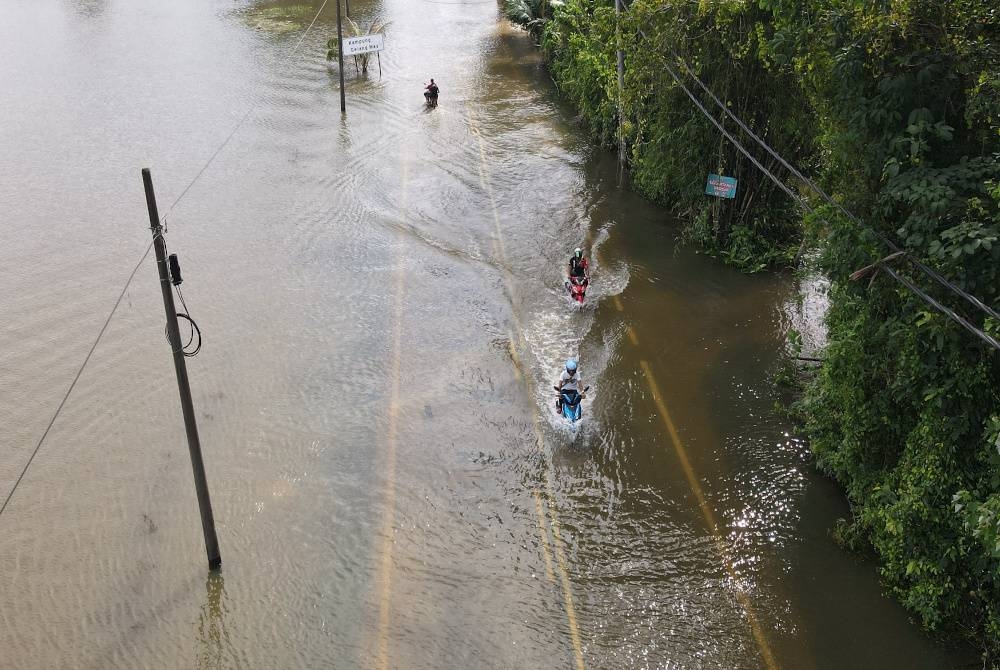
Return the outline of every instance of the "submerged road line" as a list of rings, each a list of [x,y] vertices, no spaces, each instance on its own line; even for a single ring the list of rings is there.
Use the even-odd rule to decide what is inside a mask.
[[[546,527],[546,514],[543,509],[543,503],[541,494],[537,490],[532,492],[535,500],[541,540],[546,567],[546,574],[549,582],[554,583],[555,579],[554,574],[547,528]]]
[[[385,506],[382,528],[382,543],[377,582],[379,590],[379,613],[375,667],[379,670],[387,670],[390,666],[389,632],[391,620],[391,589],[394,534],[395,480],[400,404],[401,360],[404,282],[402,250],[396,249],[395,265],[393,270],[394,284],[393,328],[391,385],[386,443],[385,467],[386,479]],[[406,211],[406,187],[408,176],[408,164],[404,159],[402,167],[402,185],[401,208]]]
[[[523,383],[532,413],[532,423],[536,446],[545,461],[545,474],[546,494],[549,524],[552,532],[554,552],[559,573],[567,622],[574,653],[574,667],[578,670],[584,670],[585,666],[582,650],[582,644],[575,609],[571,583],[569,579],[569,568],[563,547],[564,543],[560,531],[559,517],[555,505],[555,497],[551,463],[545,446],[537,404],[531,401],[532,391],[529,376],[521,372],[524,367],[515,345],[512,341],[510,352],[516,376]],[[516,313],[512,310],[512,316],[516,326],[519,340],[523,339],[520,335],[522,328]],[[544,547],[548,547],[544,523],[540,528]],[[494,214],[499,228],[499,220],[497,210],[494,204]],[[547,564],[552,562],[546,553]],[[490,200],[494,202],[491,189]]]
[[[707,502],[702,489],[679,436],[678,432],[660,392],[647,360],[641,360],[640,364],[659,414],[668,432],[690,487],[695,496],[709,530],[712,535],[728,576],[733,583],[735,596],[745,613],[753,636],[768,670],[777,670],[778,666],[747,594],[739,585],[739,577],[728,556],[728,546],[721,534],[713,510]]]
[[[532,423],[537,447],[545,463],[545,479],[549,516],[549,522],[553,537],[553,545],[563,596],[564,608],[574,654],[574,667],[578,670],[584,670],[585,666],[582,650],[582,644],[575,609],[571,583],[569,579],[569,568],[564,549],[564,543],[560,531],[560,521],[555,505],[556,498],[553,483],[552,466],[545,447],[537,405],[532,400],[530,380],[526,375],[521,375],[532,412]],[[512,349],[515,366],[520,368],[522,364],[516,350]]]
[[[705,497],[704,493],[670,413],[660,391],[648,361],[641,359],[640,364],[656,408],[667,431],[690,488],[696,499],[707,527],[712,536],[726,572],[732,583],[735,596],[746,616],[754,639],[768,670],[778,670],[778,665],[748,595],[740,586],[739,577],[730,559],[728,546],[719,529],[715,514]],[[628,325],[625,330],[633,345],[638,346],[638,339],[632,326]],[[618,294],[612,297],[617,311],[624,312],[623,304]]]
[[[531,407],[536,445],[543,457],[545,464],[545,479],[548,502],[549,521],[553,537],[553,546],[563,594],[563,602],[574,655],[574,667],[578,670],[585,670],[582,646],[568,571],[568,562],[565,555],[558,516],[556,509],[551,462],[545,447],[537,404],[533,400],[530,378],[519,357],[516,344],[512,342],[510,350],[516,373],[523,383]],[[500,273],[513,300],[513,291],[508,276],[508,263],[498,209],[494,192],[486,178],[485,167],[487,163],[483,138],[470,111],[467,115],[470,128],[478,140],[480,159],[478,171],[481,185],[490,201],[495,227],[496,249],[504,266]],[[512,302],[511,312],[518,341],[523,341],[523,328]],[[540,530],[545,538],[544,526]]]

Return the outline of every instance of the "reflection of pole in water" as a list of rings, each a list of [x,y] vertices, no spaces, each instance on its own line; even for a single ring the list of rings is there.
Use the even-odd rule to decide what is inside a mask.
[[[199,616],[198,635],[199,647],[196,666],[199,670],[215,670],[223,668],[232,668],[251,667],[248,659],[233,646],[226,628],[225,621],[228,611],[225,598],[224,581],[221,573],[213,572],[208,575],[206,583],[206,599]]]

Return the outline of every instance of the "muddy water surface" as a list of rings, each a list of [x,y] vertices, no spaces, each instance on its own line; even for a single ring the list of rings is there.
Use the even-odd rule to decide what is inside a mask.
[[[186,302],[205,335],[204,351],[189,363],[224,562],[221,574],[208,577],[154,265],[145,261],[0,523],[0,666],[24,668],[550,668],[948,668],[967,659],[926,640],[880,590],[873,565],[835,549],[826,531],[846,509],[836,488],[813,475],[807,448],[777,413],[768,379],[780,360],[790,325],[822,339],[804,315],[822,305],[785,278],[743,276],[675,244],[679,224],[617,185],[615,165],[591,144],[556,97],[527,36],[501,23],[494,3],[353,0],[352,12],[363,26],[379,15],[390,22],[379,75],[348,72],[348,115],[339,114],[336,71],[324,59],[336,22],[331,4],[302,38],[320,3],[202,1],[12,0],[0,25],[0,314],[0,418],[5,429],[0,458],[2,490],[16,481],[149,238],[139,169],[152,167],[171,251],[181,255]],[[569,355],[579,355],[589,393],[580,430],[570,432],[552,412],[551,381]],[[595,255],[594,283],[583,309],[574,309],[561,291],[561,264],[581,242]],[[426,110],[419,93],[430,76],[442,85],[441,105]],[[196,181],[191,182],[248,111],[250,115]]]

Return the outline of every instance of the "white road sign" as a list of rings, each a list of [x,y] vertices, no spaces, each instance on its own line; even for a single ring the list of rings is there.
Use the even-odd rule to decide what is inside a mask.
[[[344,56],[351,56],[381,51],[384,46],[384,35],[380,34],[372,34],[363,36],[343,38],[344,52]]]

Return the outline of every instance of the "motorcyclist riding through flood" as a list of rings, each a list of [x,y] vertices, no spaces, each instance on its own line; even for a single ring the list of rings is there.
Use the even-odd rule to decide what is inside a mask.
[[[439,96],[439,88],[432,77],[428,85],[426,83],[424,94],[426,101],[431,104],[436,104]]]
[[[577,396],[582,400],[585,396],[584,392],[586,389],[582,387],[582,377],[578,370],[578,364],[576,359],[570,358],[565,363],[565,369],[561,374],[555,388],[557,392],[556,408],[557,412],[561,413],[563,407],[564,397],[572,402],[573,405],[577,404]]]
[[[589,262],[583,255],[582,249],[578,247],[575,250],[569,261],[569,276],[571,281],[577,280],[578,284],[581,278],[584,286],[589,282]]]
[[[573,299],[582,304],[584,300],[586,289],[589,284],[589,264],[587,260],[584,256],[581,248],[576,248],[569,261],[568,278],[565,282],[565,287]]]

